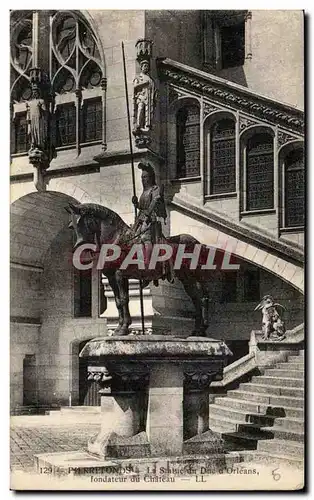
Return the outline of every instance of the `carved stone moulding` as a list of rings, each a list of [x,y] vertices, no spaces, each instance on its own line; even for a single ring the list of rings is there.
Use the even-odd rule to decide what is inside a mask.
[[[191,364],[187,365],[184,369],[184,386],[187,391],[203,391],[209,389],[210,384],[214,381],[222,380],[223,376],[223,361],[218,360],[216,361],[211,361],[210,363],[198,364]]]
[[[302,141],[302,138],[294,136],[285,132],[281,130],[279,130],[278,133],[278,147],[280,147],[289,142],[299,140],[301,139]]]
[[[247,128],[254,125],[265,125],[265,123],[255,121],[245,116],[241,115],[240,114],[239,120],[240,132],[241,132]]]
[[[144,385],[148,382],[149,374],[149,367],[143,363],[128,363],[106,362],[106,364],[88,366],[87,373],[87,381],[94,381],[98,383],[100,387],[99,393],[102,395],[112,395],[123,392],[137,392],[143,389]]]
[[[203,118],[205,118],[212,113],[216,111],[226,111],[221,108],[220,108],[209,102],[204,102],[203,113]]]
[[[258,96],[248,95],[240,90],[234,90],[228,87],[224,88],[222,84],[211,81],[207,81],[203,76],[199,76],[189,74],[182,69],[171,67],[169,63],[162,61],[159,64],[159,72],[160,78],[169,83],[184,87],[187,89],[195,90],[205,96],[207,95],[218,100],[219,102],[231,105],[237,110],[242,110],[247,112],[258,118],[264,119],[272,123],[281,124],[286,127],[301,133],[304,131],[304,117],[302,111],[281,105],[280,103],[269,102]]]
[[[178,99],[182,98],[186,98],[199,99],[197,98],[199,97],[194,94],[190,94],[180,89],[176,88],[172,86],[169,86],[168,99],[169,105],[173,105]]]

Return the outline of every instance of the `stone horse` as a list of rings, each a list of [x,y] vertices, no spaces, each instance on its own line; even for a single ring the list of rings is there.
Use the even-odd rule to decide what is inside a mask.
[[[71,216],[70,227],[74,230],[76,237],[75,249],[84,243],[95,244],[100,248],[102,244],[113,244],[121,246],[124,253],[134,244],[134,231],[132,234],[132,228],[125,223],[118,214],[106,207],[96,204],[89,203],[85,204],[70,204],[66,209]],[[145,287],[152,280],[164,279],[161,263],[154,271],[142,270],[135,266],[130,266],[124,270],[120,269],[121,260],[103,267],[102,272],[107,278],[114,293],[115,301],[119,316],[119,323],[115,331],[115,335],[129,335],[129,327],[132,322],[129,310],[129,278],[145,280]],[[205,273],[200,271],[200,264],[196,269],[190,270],[187,266],[174,270],[174,276],[180,280],[186,292],[191,299],[195,309],[195,326],[191,335],[203,335],[207,327],[208,305],[208,286]],[[191,248],[200,243],[193,237],[185,233],[167,238],[167,243],[171,245],[185,244],[187,248]],[[208,248],[202,245],[204,249],[208,252]],[[126,245],[129,239],[129,247]]]

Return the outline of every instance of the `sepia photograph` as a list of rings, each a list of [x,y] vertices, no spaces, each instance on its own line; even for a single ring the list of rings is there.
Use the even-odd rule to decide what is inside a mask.
[[[11,490],[158,491],[304,491],[304,441],[305,429],[304,384],[305,339],[304,282],[305,183],[304,170],[304,56],[306,15],[303,10],[28,10],[16,9],[6,13],[10,28],[10,486]]]

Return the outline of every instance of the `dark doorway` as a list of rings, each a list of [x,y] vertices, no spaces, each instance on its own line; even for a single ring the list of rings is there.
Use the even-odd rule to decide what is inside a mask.
[[[99,392],[100,387],[98,383],[94,381],[88,381],[87,376],[88,360],[85,358],[79,358],[79,405],[86,406],[100,406],[101,402],[101,398]],[[89,340],[85,340],[79,344],[79,353],[85,345]]]
[[[25,357],[23,360],[23,405],[27,406],[30,405],[37,405],[37,386],[36,363],[36,355],[25,355]]]

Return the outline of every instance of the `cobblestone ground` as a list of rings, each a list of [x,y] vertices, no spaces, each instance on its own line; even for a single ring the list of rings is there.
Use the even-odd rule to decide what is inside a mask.
[[[86,448],[88,439],[99,431],[99,424],[84,423],[80,423],[69,426],[41,426],[43,427],[12,426],[10,432],[11,466],[11,470],[18,470],[29,471],[33,470],[34,464],[34,454],[68,451],[77,451],[81,449]]]

